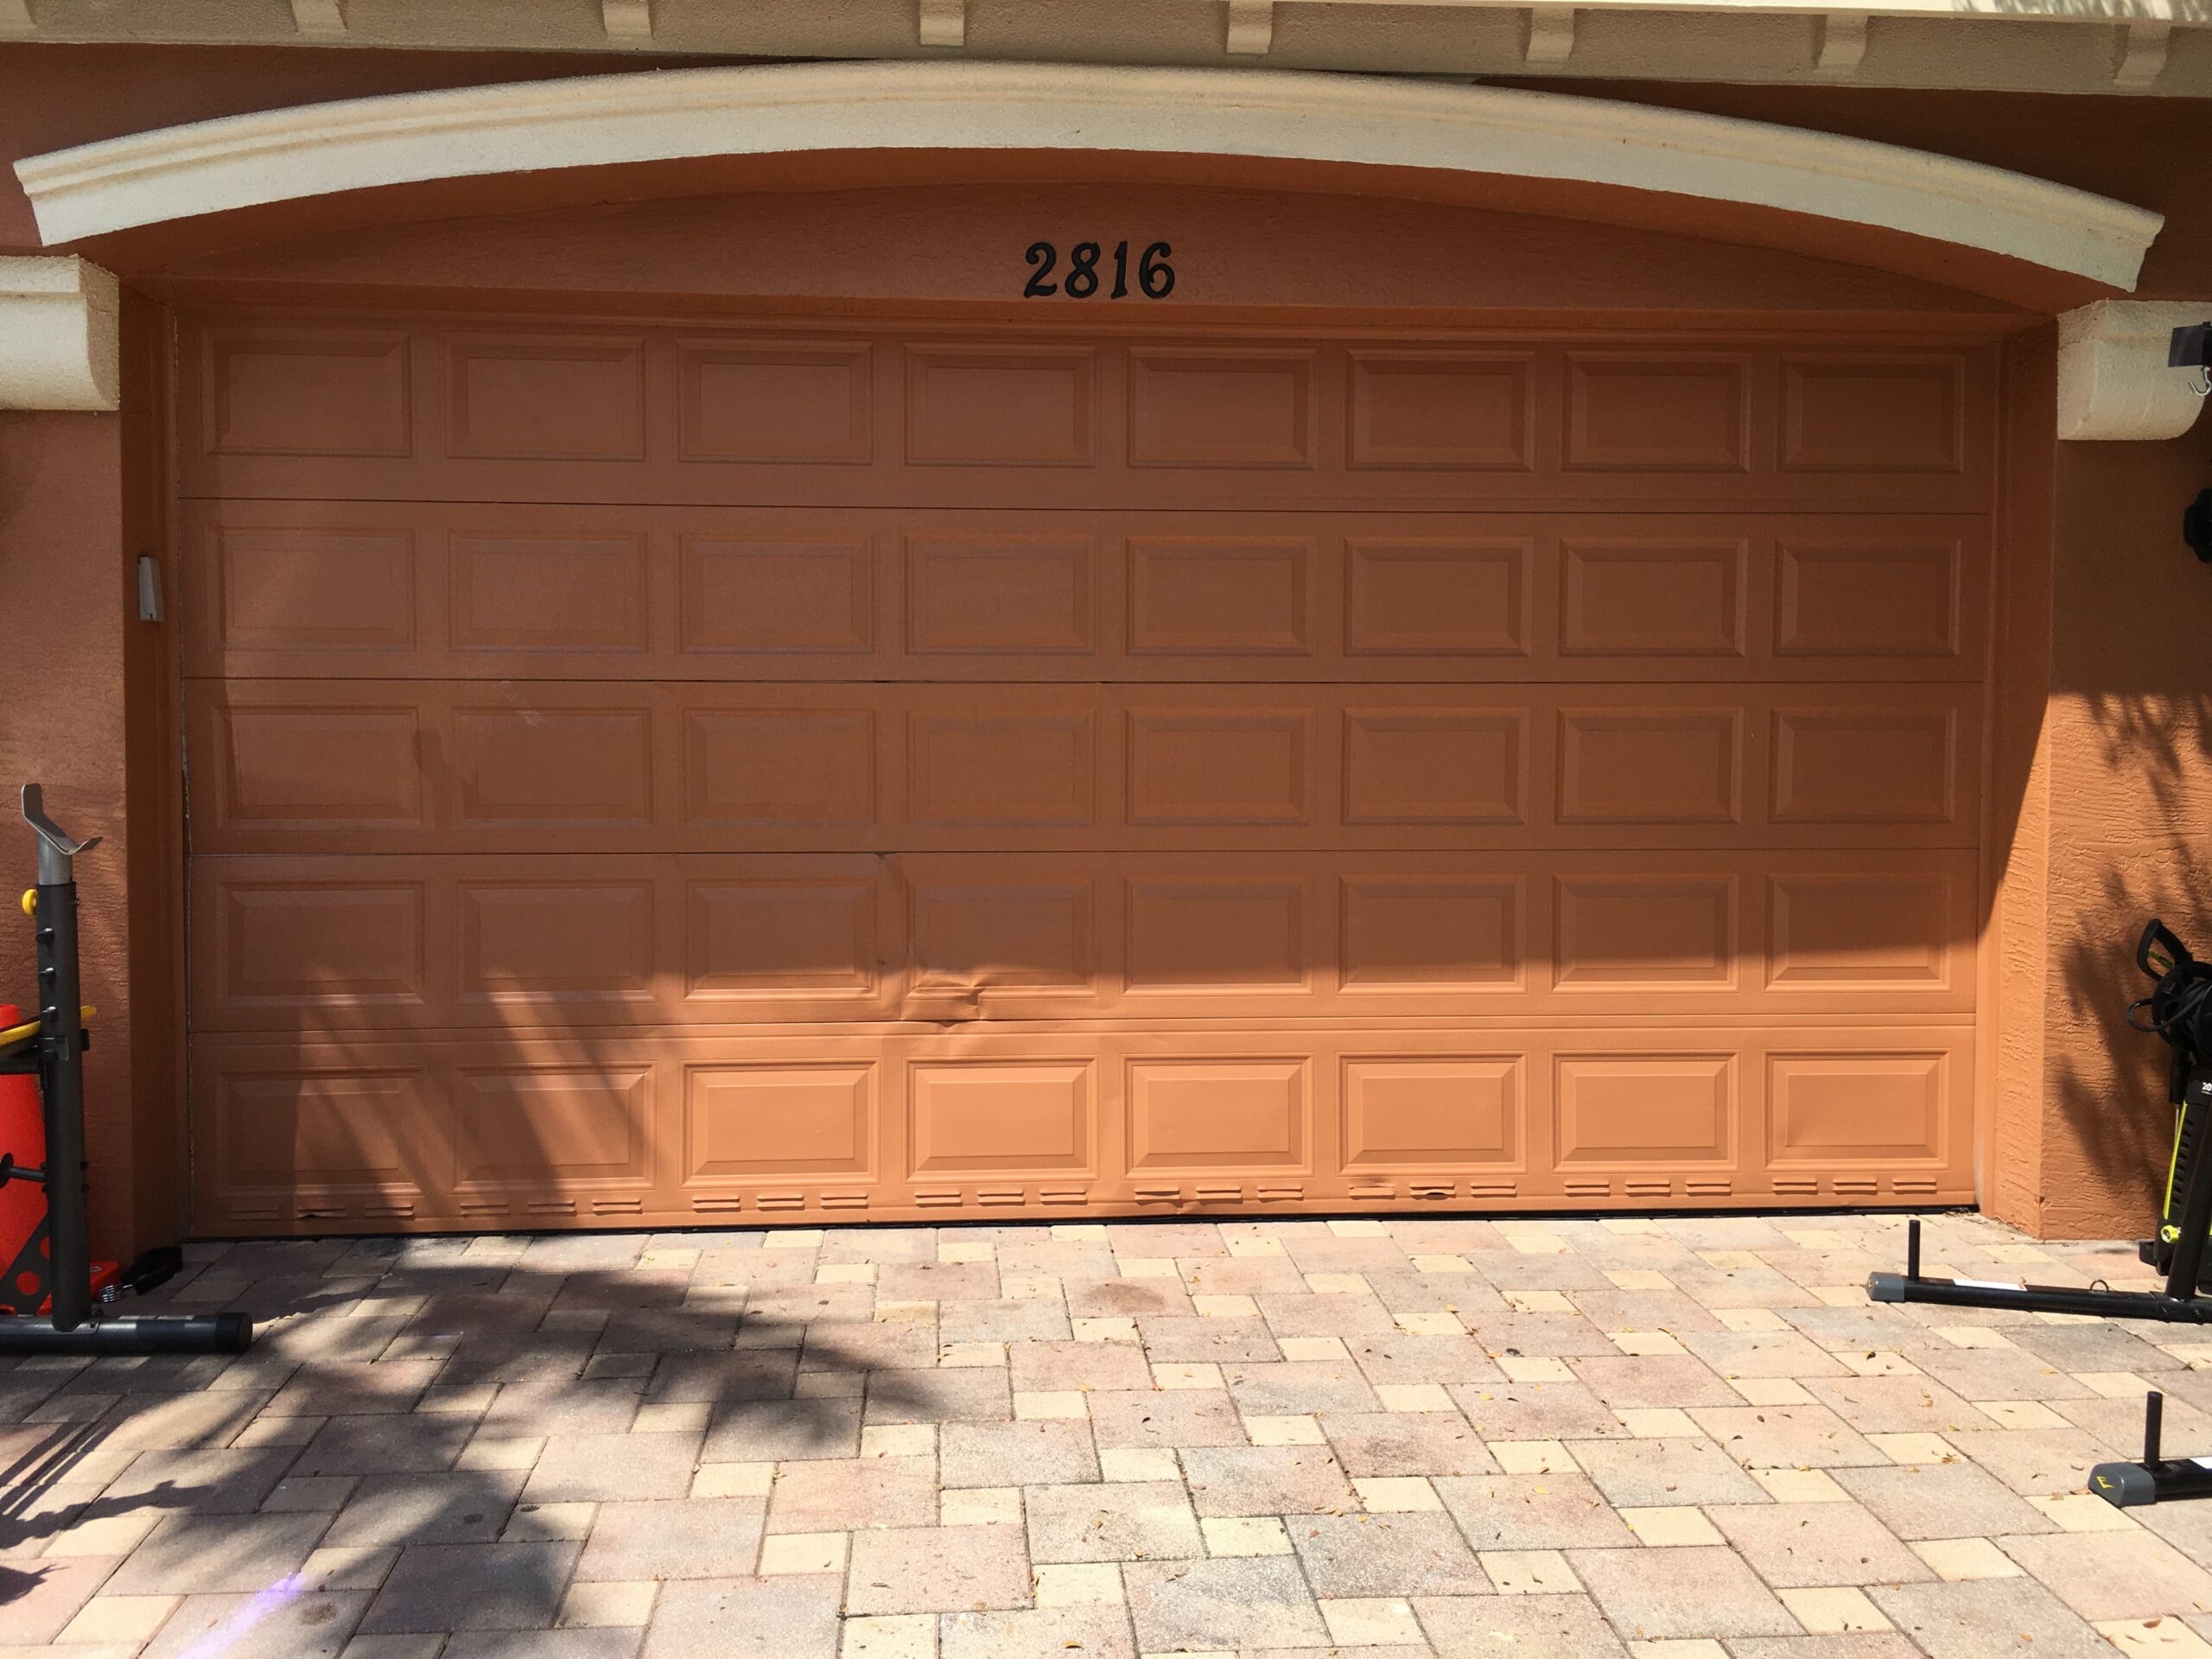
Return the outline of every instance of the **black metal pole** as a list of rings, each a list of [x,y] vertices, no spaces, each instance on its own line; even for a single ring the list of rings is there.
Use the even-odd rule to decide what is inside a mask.
[[[67,1332],[88,1321],[91,1313],[83,1120],[82,1026],[78,965],[76,889],[68,874],[68,861],[41,846],[41,880],[35,890],[35,924],[41,1028],[40,1037],[47,1169],[46,1192],[52,1243],[52,1319],[56,1330]]]
[[[2147,1466],[2155,1466],[2161,1462],[2163,1394],[2158,1390],[2147,1393],[2145,1406],[2143,1463]]]

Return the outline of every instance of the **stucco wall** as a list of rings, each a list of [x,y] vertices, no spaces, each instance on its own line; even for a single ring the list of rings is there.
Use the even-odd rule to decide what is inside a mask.
[[[2183,505],[2212,480],[2212,423],[2202,421],[2188,437],[2165,444],[2088,443],[2060,445],[2056,474],[2052,679],[2044,730],[2054,810],[2049,852],[2045,1121],[2037,1230],[2066,1236],[2140,1229],[2166,1164],[2172,1118],[2165,1103],[2165,1045],[2126,1028],[2123,1008],[2149,986],[2132,961],[2134,942],[2147,916],[2159,914],[2201,954],[2212,956],[2212,571],[2182,547],[2178,524]]]

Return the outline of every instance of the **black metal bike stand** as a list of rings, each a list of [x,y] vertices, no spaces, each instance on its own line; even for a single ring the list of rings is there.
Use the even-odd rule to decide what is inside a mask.
[[[2163,1035],[2174,1049],[2169,1091],[2177,1108],[2174,1178],[2179,1184],[2179,1204],[2171,1186],[2155,1241],[2145,1246],[2145,1257],[2164,1270],[2164,1285],[2158,1291],[2120,1291],[2100,1285],[2081,1287],[1922,1276],[1920,1221],[1909,1222],[1906,1272],[1871,1274],[1866,1290],[1877,1302],[1910,1302],[2212,1325],[2212,1300],[2197,1294],[2209,1233],[2212,1233],[2212,1062],[2196,1025],[2208,1004],[2204,994],[2212,966],[2196,962],[2172,933],[2153,918],[2137,945],[2138,963],[2159,981],[2158,995],[2134,1005],[2153,1007],[2153,1025],[2134,1028]],[[2159,1020],[2160,1008],[2177,1017]]]
[[[22,786],[22,813],[39,839],[38,877],[34,902],[40,1030],[21,1054],[0,1058],[0,1071],[37,1075],[48,1147],[43,1167],[8,1166],[7,1179],[37,1180],[45,1187],[51,1251],[50,1316],[0,1318],[0,1355],[142,1355],[159,1353],[233,1353],[244,1351],[252,1341],[252,1320],[238,1313],[175,1316],[111,1315],[92,1300],[86,1196],[82,1056],[86,1044],[81,1010],[73,858],[98,844],[99,837],[76,842],[44,815],[40,786]]]
[[[2110,1462],[2094,1465],[2088,1489],[2118,1508],[2136,1507],[2161,1502],[2212,1497],[2212,1459],[2164,1459],[2160,1452],[2164,1395],[2154,1390],[2146,1395],[2143,1458],[2139,1463]]]
[[[2195,1248],[2176,1250],[2175,1266],[2163,1291],[2145,1292],[1924,1277],[1919,1273],[1920,1222],[1909,1222],[1907,1268],[1904,1274],[1877,1272],[1870,1275],[1866,1287],[1872,1301],[1908,1302],[2075,1314],[2180,1323],[2212,1324],[2212,1300],[2194,1296],[2196,1267],[2203,1249],[2201,1230]]]

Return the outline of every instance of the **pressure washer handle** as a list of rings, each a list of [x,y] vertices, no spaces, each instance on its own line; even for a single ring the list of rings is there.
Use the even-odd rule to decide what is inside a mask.
[[[72,881],[71,860],[100,843],[101,837],[97,836],[78,842],[48,817],[43,809],[41,785],[30,782],[21,786],[21,809],[23,818],[34,831],[39,842],[38,881],[40,886],[57,886]]]
[[[2195,959],[2177,936],[2157,918],[2152,918],[2147,924],[2138,943],[2136,959],[2141,970],[2154,980],[2162,979],[2175,969],[2188,965]],[[2167,958],[2163,963],[2154,960],[2154,950]]]

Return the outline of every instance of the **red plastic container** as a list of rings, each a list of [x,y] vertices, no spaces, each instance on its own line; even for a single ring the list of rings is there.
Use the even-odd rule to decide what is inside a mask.
[[[48,1276],[50,1270],[50,1242],[46,1236],[47,1207],[44,1186],[30,1179],[0,1182],[0,1316],[50,1311]],[[17,1165],[43,1165],[47,1146],[36,1077],[29,1073],[0,1075],[0,1153],[11,1154]],[[92,1263],[92,1294],[97,1300],[117,1285],[118,1265],[101,1262]],[[17,1005],[0,1003],[0,1030],[16,1026],[25,1018]]]

